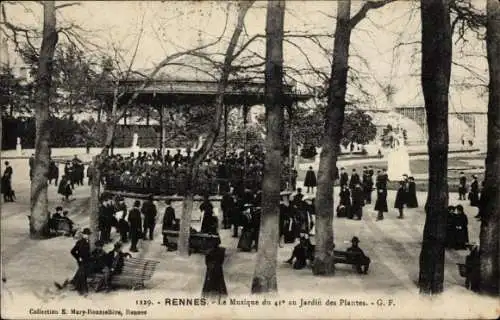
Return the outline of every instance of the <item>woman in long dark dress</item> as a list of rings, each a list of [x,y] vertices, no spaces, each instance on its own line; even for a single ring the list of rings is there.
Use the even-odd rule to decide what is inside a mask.
[[[317,181],[315,173],[312,167],[309,167],[309,169],[306,173],[304,184],[304,185],[307,189],[306,193],[313,192],[314,192],[314,189],[317,185]]]
[[[468,219],[464,212],[463,205],[456,205],[456,212],[454,224],[455,230],[455,244],[454,248],[457,250],[465,250],[466,246],[469,242],[468,229]]]
[[[414,177],[409,177],[408,182],[408,192],[407,207],[410,208],[418,208],[418,202],[416,192],[416,186],[415,182]]]
[[[477,178],[478,177],[474,175],[473,177],[473,181],[470,186],[470,191],[469,195],[470,205],[474,207],[478,207],[479,205],[479,184]]]
[[[58,193],[64,196],[65,200],[68,200],[70,195],[72,195],[72,191],[71,182],[66,174],[61,178],[61,180],[58,187]]]
[[[220,247],[220,240],[218,240],[215,247],[210,250],[206,255],[205,259],[206,267],[206,273],[202,291],[202,296],[227,296],[227,290],[224,278],[223,267],[224,260],[225,256],[225,248]]]

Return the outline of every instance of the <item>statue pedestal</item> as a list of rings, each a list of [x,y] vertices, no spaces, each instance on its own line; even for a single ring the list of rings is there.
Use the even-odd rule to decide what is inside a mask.
[[[411,175],[410,166],[410,161],[408,152],[405,147],[401,147],[394,150],[387,154],[388,167],[387,170],[388,177],[390,181],[400,181],[405,173],[409,176]]]

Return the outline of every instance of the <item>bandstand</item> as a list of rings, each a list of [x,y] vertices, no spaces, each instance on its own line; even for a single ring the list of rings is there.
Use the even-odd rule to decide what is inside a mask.
[[[157,145],[163,157],[168,137],[166,131],[166,125],[170,120],[167,116],[169,109],[184,110],[189,107],[214,105],[217,93],[218,82],[214,81],[157,79],[148,82],[145,87],[143,79],[132,79],[121,81],[118,85],[122,93],[117,106],[127,104],[133,94],[137,95],[132,104],[133,108],[155,109],[157,113],[161,136]],[[246,133],[248,114],[252,106],[264,105],[265,82],[229,81],[224,96],[223,130],[224,159],[227,155],[227,147],[228,113],[231,108],[240,108],[243,114],[244,140],[243,152],[245,159],[245,173],[247,168],[247,133]],[[295,103],[302,102],[313,97],[298,91],[293,85],[284,85],[283,106],[289,113]],[[114,86],[103,85],[98,92],[103,98],[108,109],[112,105],[114,97]],[[178,197],[168,197],[174,200],[182,200]],[[164,198],[161,194],[156,198]]]

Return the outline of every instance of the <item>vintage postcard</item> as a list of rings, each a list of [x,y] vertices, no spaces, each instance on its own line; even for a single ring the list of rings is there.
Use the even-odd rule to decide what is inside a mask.
[[[493,319],[500,317],[499,165],[500,63],[500,4],[499,0],[185,1],[1,1],[0,6],[0,85],[1,261],[1,318],[6,319]]]

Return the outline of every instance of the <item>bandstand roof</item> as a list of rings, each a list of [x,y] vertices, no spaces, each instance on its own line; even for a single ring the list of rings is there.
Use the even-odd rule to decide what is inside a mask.
[[[214,103],[217,91],[218,82],[206,80],[188,80],[168,79],[154,80],[150,81],[146,87],[142,88],[144,80],[132,80],[121,81],[120,86],[126,90],[126,94],[122,98],[121,103],[126,103],[133,94],[139,91],[139,95],[134,102],[135,105],[145,104],[157,107],[162,106],[187,105],[204,105]],[[264,82],[253,82],[229,81],[225,94],[224,103],[230,105],[240,105],[252,106],[264,103],[264,90],[265,86]],[[291,85],[285,85],[285,99],[284,104],[290,104],[311,99],[312,95],[299,92]],[[111,102],[113,95],[113,87],[104,85],[98,93],[105,96]]]

